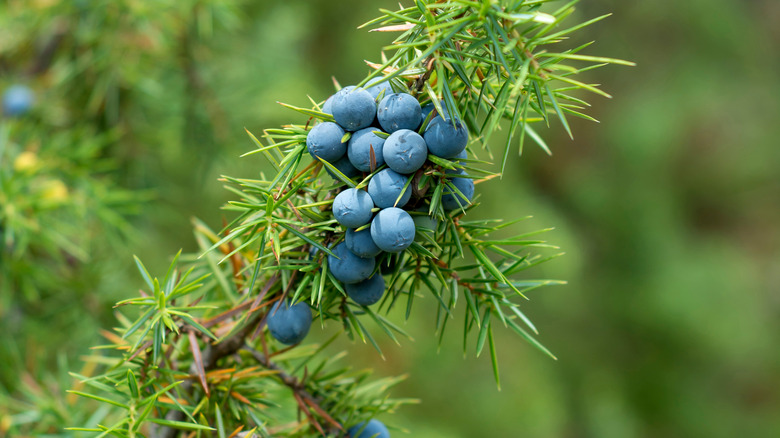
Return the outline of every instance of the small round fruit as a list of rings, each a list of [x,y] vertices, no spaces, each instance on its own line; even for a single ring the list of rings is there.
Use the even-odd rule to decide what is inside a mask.
[[[434,111],[435,107],[433,103],[429,103],[422,107],[421,108],[421,124],[423,123],[430,113]]]
[[[375,274],[370,278],[358,283],[350,284],[345,285],[345,289],[348,295],[352,300],[361,305],[368,306],[376,303],[381,299],[385,290],[385,282],[383,278],[380,274]]]
[[[368,423],[362,422],[350,428],[347,433],[349,438],[390,438],[390,433],[384,424],[378,420],[372,418]]]
[[[31,89],[23,85],[14,85],[10,87],[3,93],[2,100],[3,113],[7,116],[21,116],[28,112],[32,106],[34,101],[34,95]]]
[[[334,162],[331,163],[337,170],[350,179],[360,175],[360,171],[354,167],[346,154],[344,156]],[[339,179],[333,171],[327,166],[323,167],[329,175],[335,179]]]
[[[424,140],[420,135],[413,131],[406,129],[402,129],[393,133],[386,139],[383,150],[383,154],[385,162],[392,170],[402,174],[410,174],[420,169],[427,159],[428,149]]]
[[[374,205],[370,195],[366,191],[353,188],[349,188],[341,192],[335,197],[332,208],[334,216],[339,223],[344,226],[350,228],[356,228],[366,224],[371,220]]]
[[[345,243],[348,249],[354,254],[360,257],[365,258],[375,257],[381,253],[381,249],[377,247],[372,238],[369,228],[359,231],[349,228],[345,234]]]
[[[450,159],[453,161],[458,160],[458,164],[464,165],[466,164],[463,160],[468,158],[468,155],[466,149],[464,148],[465,149]]]
[[[402,129],[414,130],[420,126],[420,122],[422,111],[419,102],[414,97],[409,94],[403,93],[396,93],[385,96],[379,104],[377,112],[377,118],[384,131],[392,133]]]
[[[402,207],[410,200],[411,194],[411,186],[407,187],[401,196],[402,191],[407,181],[407,177],[396,172],[391,169],[383,169],[375,174],[369,182],[368,191],[376,207],[382,208],[393,207],[393,206]],[[396,200],[400,197],[398,203],[396,206]]]
[[[472,179],[460,177],[453,177],[448,180],[460,191],[463,196],[456,193],[448,186],[445,187],[441,201],[442,205],[445,210],[454,210],[468,206],[474,194],[474,183]],[[465,171],[460,171],[458,174],[466,175]]]
[[[423,121],[427,118],[430,113],[435,111],[435,105],[431,102],[422,107],[422,112],[421,116]],[[443,107],[442,109],[446,117],[448,118],[448,115],[446,107]],[[433,118],[440,114],[436,113],[435,113],[431,120],[431,122]]]
[[[373,257],[367,258],[362,258],[350,252],[343,241],[333,248],[333,253],[338,257],[328,256],[328,265],[331,272],[336,279],[346,284],[356,283],[364,280],[370,277],[375,267],[375,260]]]
[[[332,122],[324,122],[317,125],[308,133],[306,141],[308,151],[315,160],[323,159],[331,163],[333,163],[342,157],[346,152],[347,144],[341,141],[346,132],[337,124]]]
[[[372,221],[370,230],[372,238],[377,246],[386,252],[397,253],[407,249],[412,243],[415,237],[415,225],[413,220],[407,212],[399,208],[392,207],[381,210]]]
[[[304,302],[300,302],[294,305],[290,306],[290,302],[286,301],[282,307],[280,300],[271,309],[267,317],[267,325],[272,336],[280,342],[287,345],[291,345],[299,343],[305,338],[309,331],[312,320],[312,314],[308,305]]]
[[[348,90],[345,88],[335,94],[331,108],[334,118],[339,125],[348,131],[356,131],[371,125],[376,115],[376,102],[369,92],[361,88],[353,88]]]
[[[370,172],[372,169],[371,151],[373,148],[374,164],[373,169],[375,169],[385,164],[383,153],[383,147],[386,140],[373,133],[379,129],[370,127],[356,132],[350,138],[347,149],[347,153],[350,161],[354,167],[363,172]]]
[[[458,119],[443,118],[437,115],[429,124],[424,134],[424,138],[430,153],[442,158],[450,158],[455,156],[465,149],[468,142],[468,131],[462,121]]]
[[[321,108],[322,112],[328,114],[332,115],[332,111],[333,95],[331,95],[325,102],[322,106]]]
[[[383,78],[374,78],[369,80],[365,86],[367,91],[370,93],[375,100],[382,94],[386,96],[393,93],[392,87],[388,81],[384,81]],[[381,92],[384,91],[384,93]]]
[[[332,105],[335,97],[338,92],[337,90],[337,93],[330,96],[323,105],[322,107],[322,111],[328,114],[332,115]],[[346,92],[355,88],[355,86],[347,86],[338,91],[341,91]]]

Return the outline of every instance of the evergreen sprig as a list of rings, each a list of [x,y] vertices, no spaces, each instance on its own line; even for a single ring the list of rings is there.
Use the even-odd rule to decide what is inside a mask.
[[[407,319],[413,314],[415,301],[429,294],[438,304],[435,321],[440,344],[458,304],[465,307],[463,345],[474,339],[477,356],[488,347],[497,384],[499,377],[494,329],[504,326],[546,354],[553,355],[535,339],[536,329],[517,302],[534,289],[563,282],[525,277],[526,270],[557,256],[543,251],[554,247],[537,238],[544,230],[494,237],[524,220],[473,219],[469,213],[479,207],[479,197],[453,211],[444,211],[441,198],[447,191],[459,193],[446,170],[466,170],[477,184],[501,176],[488,162],[474,159],[451,160],[430,156],[421,170],[407,178],[414,195],[408,210],[421,219],[416,240],[406,253],[380,255],[377,268],[389,278],[383,301],[371,308],[352,302],[327,266],[331,248],[345,236],[330,210],[337,190],[344,187],[364,188],[382,166],[351,179],[330,162],[309,160],[305,140],[314,123],[333,120],[314,100],[308,108],[284,105],[306,116],[308,121],[265,130],[260,138],[248,133],[257,148],[247,154],[263,154],[272,170],[256,179],[222,177],[238,198],[224,206],[235,217],[218,233],[199,221],[193,223],[201,254],[177,256],[160,281],[136,260],[148,289],[118,305],[138,307],[139,312],[119,312],[120,327],[107,334],[109,355],[94,358],[105,367],[100,374],[76,376],[86,388],[73,393],[102,403],[112,411],[94,424],[75,427],[104,435],[174,437],[187,430],[196,436],[343,436],[346,428],[414,401],[388,398],[386,392],[398,379],[369,380],[367,372],[356,372],[337,363],[343,355],[331,353],[326,343],[280,346],[265,329],[273,304],[288,299],[309,304],[322,327],[335,320],[348,337],[372,344],[382,354],[379,343],[367,326],[369,321],[395,342],[408,335],[386,317],[396,307],[403,307]],[[588,104],[575,94],[580,89],[606,95],[595,86],[571,78],[576,74],[608,63],[629,64],[623,61],[579,54],[587,45],[558,52],[543,49],[598,19],[565,27],[561,23],[573,13],[574,2],[546,12],[549,1],[416,1],[412,7],[391,11],[365,24],[379,31],[402,33],[383,53],[364,82],[381,76],[396,89],[414,93],[422,103],[432,102],[437,113],[455,115],[464,120],[477,144],[493,159],[489,140],[495,131],[506,128],[508,135],[500,156],[502,172],[515,137],[522,149],[526,134],[549,153],[549,149],[531,125],[557,118],[570,135],[567,114],[591,119],[582,112]],[[585,67],[573,67],[570,62],[583,62]]]
[[[634,65],[629,61],[581,54],[591,43],[560,51],[548,51],[547,46],[565,41],[568,35],[609,16],[605,15],[560,29],[564,20],[574,13],[576,0],[548,13],[542,10],[555,0],[529,1],[468,1],[426,2],[417,0],[414,6],[394,11],[382,9],[384,15],[366,23],[360,27],[378,26],[371,30],[385,32],[402,32],[391,45],[384,48],[382,62],[368,62],[375,70],[367,79],[377,77],[411,79],[415,81],[413,90],[431,100],[441,114],[443,109],[463,119],[483,148],[489,151],[488,140],[504,119],[509,122],[500,169],[504,171],[513,140],[519,135],[519,149],[522,154],[526,134],[549,154],[550,149],[533,128],[532,123],[543,122],[549,125],[549,117],[557,117],[568,134],[572,135],[566,116],[570,115],[596,121],[583,112],[590,105],[575,93],[581,89],[606,97],[611,97],[595,84],[588,84],[572,78],[577,74],[609,64]],[[581,62],[584,66],[570,65],[570,61]]]

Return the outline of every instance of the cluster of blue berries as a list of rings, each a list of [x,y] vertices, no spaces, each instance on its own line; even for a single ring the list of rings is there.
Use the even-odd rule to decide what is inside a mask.
[[[444,115],[430,116],[435,107],[431,104],[422,107],[415,97],[406,93],[394,93],[389,83],[379,81],[370,82],[366,88],[347,86],[328,99],[321,110],[336,120],[319,123],[310,130],[306,140],[308,152],[316,160],[326,162],[347,178],[371,176],[366,189],[346,188],[335,196],[332,206],[333,217],[346,229],[343,241],[332,247],[332,255],[328,255],[329,270],[354,302],[366,306],[375,304],[383,297],[386,286],[382,276],[384,269],[377,269],[377,259],[388,261],[409,248],[414,242],[418,227],[435,228],[436,220],[417,211],[427,209],[422,194],[414,193],[411,181],[415,174],[427,167],[429,154],[456,162],[467,158],[468,131],[461,120]],[[271,335],[281,343],[292,345],[302,341],[308,333],[312,320],[311,308],[304,302],[294,304],[279,301],[268,311],[267,324]],[[468,206],[474,194],[474,183],[462,170],[447,170],[445,179],[457,188],[457,193],[445,185],[440,203],[445,211]],[[350,427],[348,435],[354,438],[376,437],[389,438],[389,433],[384,425],[376,419]],[[339,179],[329,165],[325,169],[335,178]]]
[[[334,256],[328,256],[329,268],[334,277],[341,282],[350,298],[357,303],[366,306],[374,304],[382,298],[385,288],[385,281],[376,269],[376,260],[383,252],[393,254],[403,252],[413,244],[416,232],[415,220],[404,207],[410,206],[413,193],[411,179],[427,163],[429,154],[454,161],[465,159],[469,132],[461,120],[439,115],[430,117],[434,107],[431,103],[423,108],[415,97],[406,93],[395,93],[387,82],[370,82],[366,88],[344,87],[325,102],[323,112],[332,115],[335,122],[324,122],[315,126],[307,136],[308,151],[314,159],[327,161],[347,177],[352,178],[363,173],[372,173],[366,190],[349,188],[338,193],[331,207],[335,218],[346,230],[344,241],[333,247]],[[445,211],[467,206],[474,194],[474,182],[461,171],[449,171],[449,179],[461,194],[445,188],[441,203]],[[430,119],[424,130],[419,129]]]

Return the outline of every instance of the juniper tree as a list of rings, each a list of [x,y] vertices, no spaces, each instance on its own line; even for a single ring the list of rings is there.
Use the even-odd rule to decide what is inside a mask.
[[[148,270],[139,259],[135,261],[146,288],[117,304],[118,327],[105,334],[107,342],[82,373],[72,373],[78,382],[71,392],[96,404],[92,418],[69,429],[123,437],[236,436],[346,436],[367,423],[414,400],[390,397],[388,392],[399,377],[372,377],[369,371],[354,370],[341,363],[344,353],[333,352],[330,345],[340,335],[372,344],[383,355],[370,326],[401,344],[408,335],[386,316],[392,308],[403,308],[406,318],[432,318],[441,343],[459,305],[466,308],[462,343],[474,342],[477,356],[487,348],[497,384],[500,376],[493,330],[511,330],[544,354],[555,357],[535,339],[536,329],[519,307],[532,290],[562,282],[534,279],[532,268],[557,256],[543,251],[553,247],[538,238],[546,229],[499,239],[494,234],[514,229],[521,220],[474,219],[472,213],[489,193],[480,193],[481,182],[500,177],[515,153],[529,142],[551,152],[535,126],[559,125],[571,136],[568,117],[589,119],[581,90],[609,97],[595,85],[577,80],[577,74],[606,65],[628,62],[584,54],[589,44],[563,49],[568,35],[605,17],[567,25],[576,1],[555,8],[552,1],[417,1],[411,6],[380,10],[382,15],[360,27],[399,34],[374,62],[367,62],[371,72],[354,88],[338,93],[332,102],[312,99],[308,105],[284,105],[295,112],[296,122],[249,136],[256,148],[244,155],[263,155],[272,170],[255,178],[222,177],[237,198],[223,207],[231,220],[219,230],[195,219],[193,225],[200,252],[176,255],[166,271]],[[373,146],[368,149],[368,170],[358,170],[339,163],[341,151],[328,158],[306,143],[314,128],[330,123],[346,129],[339,141],[346,144],[363,122],[347,126],[337,100],[382,84],[373,105],[393,93],[409,93],[421,106],[432,105],[414,135],[424,136],[437,116],[444,128],[469,130],[468,157],[427,155],[419,166],[402,177],[395,199],[383,210],[415,217],[416,236],[399,251],[388,245],[361,278],[348,279],[341,269],[349,255],[342,241],[369,229],[376,243],[376,221],[347,230],[334,210],[335,196],[351,189],[371,191],[370,186],[393,162],[379,163]],[[306,310],[296,319],[313,317],[312,331],[337,324],[339,332],[321,344],[298,341],[309,325],[287,336],[275,332],[273,319],[295,308]],[[383,279],[384,291],[376,305],[358,304],[350,292],[350,284],[370,277]],[[430,299],[437,303],[436,315],[415,314],[418,299]],[[459,180],[474,182],[476,195],[469,196]],[[375,127],[370,133],[389,142],[392,135]]]

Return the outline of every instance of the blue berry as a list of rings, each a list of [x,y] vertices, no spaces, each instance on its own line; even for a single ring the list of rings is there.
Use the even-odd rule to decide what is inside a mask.
[[[332,106],[334,98],[336,94],[334,94],[329,97],[323,105],[322,108],[322,112],[333,115],[332,114]],[[349,91],[355,88],[355,86],[347,86],[338,91],[344,90],[344,92]]]
[[[430,153],[442,158],[450,158],[455,156],[465,149],[468,142],[468,131],[462,121],[458,119],[443,118],[437,115],[428,126],[424,134],[424,138]]]
[[[419,102],[411,95],[404,93],[388,94],[379,104],[377,114],[377,119],[385,132],[392,133],[402,129],[416,130],[420,125],[421,109]]]
[[[381,253],[381,249],[375,244],[371,236],[370,228],[359,231],[349,228],[345,234],[345,243],[348,249],[354,254],[363,258],[375,257]]]
[[[339,223],[344,226],[350,228],[356,228],[366,224],[371,220],[374,205],[370,196],[366,191],[353,188],[349,188],[341,192],[335,197],[332,208],[334,216]]]
[[[383,154],[385,162],[392,170],[402,174],[409,174],[418,170],[426,162],[428,151],[425,140],[420,135],[413,131],[406,129],[402,129],[393,133],[386,139],[383,150]]]
[[[348,434],[349,438],[391,438],[388,430],[383,423],[375,419],[371,419],[368,423],[362,422],[348,429]]]
[[[460,177],[452,177],[448,180],[462,193],[463,196],[454,193],[449,186],[445,186],[441,202],[444,210],[453,210],[468,206],[474,194],[474,183],[472,179]],[[467,175],[464,171],[460,170],[457,174]]]
[[[372,168],[371,163],[371,155],[370,150],[373,149],[374,153],[374,169],[375,169],[385,164],[383,154],[384,138],[380,137],[372,132],[378,129],[369,127],[356,132],[351,137],[348,144],[347,151],[349,159],[354,167],[364,172],[370,172]]]
[[[416,230],[414,222],[410,215],[405,211],[399,208],[390,207],[382,210],[378,213],[372,221],[370,230],[372,238],[377,246],[384,251],[394,253],[400,252],[408,248],[412,243],[414,239]]]
[[[19,116],[23,115],[29,111],[34,101],[34,96],[32,90],[25,86],[21,85],[13,85],[5,91],[2,97],[2,101],[3,113],[8,116]]]
[[[429,114],[435,110],[435,105],[431,102],[422,107],[422,112],[421,116],[423,121],[427,118]],[[449,118],[448,113],[446,107],[445,108],[444,105],[442,109],[444,113],[446,118]],[[431,121],[435,118],[437,114],[432,117]],[[444,104],[442,101],[442,105]]]
[[[285,302],[284,306],[280,306],[281,302],[280,300],[270,309],[267,319],[267,325],[272,336],[280,342],[284,344],[291,345],[299,343],[305,338],[309,331],[312,320],[312,314],[308,305],[302,301],[290,307],[290,302]]]
[[[345,285],[345,289],[348,295],[352,300],[361,305],[367,306],[377,303],[382,297],[385,290],[385,282],[383,278],[380,274],[375,274],[370,278],[358,283],[350,284]]]
[[[353,178],[360,175],[360,171],[354,167],[346,154],[334,162],[328,162],[331,164],[343,174],[349,178]],[[335,179],[339,179],[333,171],[327,166],[325,166],[325,169],[329,175]]]
[[[468,155],[466,150],[464,147],[464,150],[459,153],[450,159],[453,161],[458,160],[458,164],[464,165],[465,163],[464,161],[460,161],[468,158]]]
[[[365,90],[361,88],[357,88],[347,89],[348,87],[341,90],[335,94],[331,108],[334,118],[339,125],[348,131],[356,131],[371,125],[376,115],[376,103],[373,97]]]
[[[384,90],[383,96],[386,96],[393,93],[392,87],[388,81],[384,81],[383,78],[374,78],[369,80],[365,86],[367,91],[371,94],[375,101]]]
[[[324,122],[317,125],[308,133],[306,141],[308,151],[312,157],[316,160],[322,159],[327,161],[333,163],[343,156],[346,152],[347,144],[341,141],[346,132],[337,124],[332,122]]]
[[[423,123],[430,113],[434,111],[435,107],[433,103],[429,103],[427,104],[421,108],[421,123]]]
[[[393,206],[402,207],[408,202],[411,197],[411,185],[403,192],[403,196],[400,196],[407,181],[407,177],[396,172],[391,169],[383,169],[375,174],[369,182],[368,191],[376,207],[382,208],[393,207]],[[395,201],[400,197],[397,206]]]
[[[375,260],[373,257],[369,258],[362,258],[350,252],[343,241],[333,248],[333,253],[338,257],[328,256],[328,265],[331,272],[336,279],[346,284],[356,283],[369,278],[374,270],[375,266]]]
[[[333,96],[332,94],[325,102],[322,106],[321,109],[324,113],[333,115],[332,114],[332,110]]]

